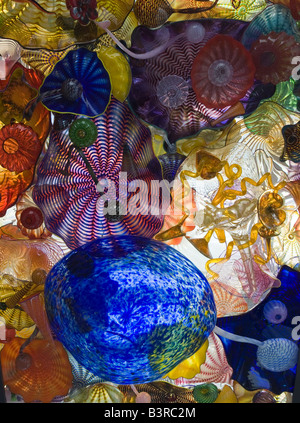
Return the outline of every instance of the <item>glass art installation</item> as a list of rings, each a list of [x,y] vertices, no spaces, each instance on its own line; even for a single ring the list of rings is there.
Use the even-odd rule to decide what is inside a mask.
[[[218,403],[300,403],[300,365],[300,42],[300,0],[0,0],[0,403],[86,403],[134,405],[185,404],[195,407]]]

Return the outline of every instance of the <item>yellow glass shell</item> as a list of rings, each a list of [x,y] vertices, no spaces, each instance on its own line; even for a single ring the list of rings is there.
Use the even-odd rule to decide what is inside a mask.
[[[19,331],[25,328],[28,328],[33,326],[34,325],[34,321],[29,317],[27,313],[20,309],[16,308],[12,309],[1,310],[0,313],[1,318],[4,320],[7,328],[13,328]]]
[[[236,396],[232,388],[227,385],[225,385],[222,389],[214,403],[238,403],[238,401]]]
[[[111,383],[98,383],[93,385],[82,388],[76,391],[67,398],[64,402],[83,403],[122,403],[124,396],[122,392],[118,388],[118,387]]]
[[[183,377],[187,379],[191,379],[197,375],[200,371],[200,367],[205,361],[206,357],[206,353],[208,346],[208,341],[207,339],[200,349],[193,355],[177,365],[174,369],[169,372],[166,376],[174,380],[180,378],[178,377]]]
[[[212,149],[212,154],[214,149],[221,148],[225,146],[227,134],[234,123],[232,123],[225,128],[217,131],[209,129],[203,129],[200,133],[195,135],[188,138],[182,138],[176,142],[177,151],[181,154],[188,156],[193,150],[197,150],[203,148]]]
[[[131,71],[129,64],[124,55],[114,48],[115,47],[100,46],[96,51],[99,58],[103,63],[110,76],[110,78],[112,89],[112,94],[118,101],[124,102],[128,95],[130,90],[132,80]]]
[[[259,106],[253,113],[244,120],[245,127],[242,125],[234,127],[227,138],[227,143],[236,142],[236,136],[242,137],[244,143],[254,150],[262,149],[276,161],[278,161],[284,147],[284,141],[282,133],[282,126],[294,124],[299,121],[299,114],[284,108],[278,104],[272,101],[266,101]]]
[[[0,315],[5,321],[7,327],[11,327],[20,330],[30,327],[35,323],[35,319],[24,309],[20,307],[21,301],[27,297],[33,295],[37,295],[43,291],[43,285],[38,286],[32,283],[31,281],[19,280],[8,274],[3,274],[0,279],[0,301],[6,303],[7,307],[5,310],[0,310]]]
[[[256,393],[260,391],[260,388],[259,390],[249,391],[247,390],[241,385],[236,381],[233,381],[233,389],[238,401],[238,403],[251,403],[253,398]]]
[[[214,18],[233,19],[247,21],[251,21],[255,16],[266,8],[267,4],[265,0],[243,0],[234,2],[231,0],[219,0],[216,6],[210,10],[200,13],[183,14],[175,13],[170,16],[169,21],[178,21],[183,19],[187,20],[203,18]],[[203,6],[204,3],[206,7],[213,2],[205,3],[194,0],[175,0],[172,4],[172,8],[175,9],[192,8],[199,7],[199,2]]]
[[[131,11],[126,18],[120,29],[114,31],[114,35],[120,40],[124,40],[126,44],[126,45],[129,49],[131,46],[131,35],[133,31],[138,25],[138,21],[133,11]],[[104,46],[115,46],[115,44],[114,40],[112,40],[111,36],[106,33],[105,33],[99,37],[99,44],[100,44]]]
[[[22,50],[21,57],[22,61],[26,64],[35,69],[43,73],[45,77],[49,75],[52,71],[56,63],[60,60],[64,58],[67,53],[75,48],[75,46],[71,46],[71,47],[58,51],[43,49],[38,49]]]
[[[291,110],[288,110],[274,101],[265,101],[250,115],[243,119],[234,120],[225,128],[218,131],[209,129],[204,130],[194,137],[178,140],[177,145],[178,152],[185,155],[189,154],[194,150],[203,148],[209,150],[214,154],[214,150],[220,149],[227,145],[236,144],[237,140],[254,153],[256,150],[262,150],[276,162],[282,153],[284,146],[284,141],[282,133],[282,126],[296,124],[299,120],[299,114]]]
[[[20,1],[2,0],[0,7],[0,36],[4,38],[9,38],[18,41],[22,47],[56,49],[63,49],[78,41],[75,36],[74,28],[76,24],[71,17],[64,0],[39,0],[38,4],[50,13],[45,13],[29,1]],[[97,6],[98,16],[97,21],[109,20],[111,23],[110,30],[114,31],[120,28],[133,6],[133,0],[97,0]],[[92,33],[92,39],[97,38],[103,33],[103,29],[97,28],[95,38]]]
[[[30,337],[34,331],[36,326],[34,325],[32,326],[27,328],[27,327],[20,330],[16,330],[16,337],[17,337],[21,338],[26,339]]]
[[[50,239],[43,240],[41,239],[37,240],[21,239],[22,240],[0,238],[0,273],[9,274],[18,279],[30,281],[32,273],[35,269],[39,268],[44,269],[47,273],[63,256],[63,252],[56,242]]]

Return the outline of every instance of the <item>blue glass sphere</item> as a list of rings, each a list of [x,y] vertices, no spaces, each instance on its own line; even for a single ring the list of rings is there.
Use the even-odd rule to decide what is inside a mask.
[[[142,383],[156,380],[164,376],[178,364],[195,353],[200,348],[215,326],[216,320],[216,309],[210,285],[200,271],[184,256],[171,247],[155,240],[127,235],[97,239],[72,251],[53,267],[49,273],[45,285],[45,304],[50,324],[58,339],[80,364],[104,380],[120,384]]]

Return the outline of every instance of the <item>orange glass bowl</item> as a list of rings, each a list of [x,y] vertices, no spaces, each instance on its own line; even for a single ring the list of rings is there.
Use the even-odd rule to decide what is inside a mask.
[[[21,395],[26,403],[37,402],[50,403],[56,396],[67,396],[72,383],[72,373],[67,354],[61,343],[56,340],[53,345],[46,340],[40,339],[36,339],[31,342],[25,347],[23,352],[27,360],[23,368],[17,365],[20,348],[25,341],[20,338],[14,338],[12,341],[5,345],[1,352],[1,362],[4,382],[13,394]]]

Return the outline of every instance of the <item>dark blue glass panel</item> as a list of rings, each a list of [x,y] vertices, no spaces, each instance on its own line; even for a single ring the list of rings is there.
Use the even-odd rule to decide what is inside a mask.
[[[237,335],[255,339],[261,341],[273,338],[286,338],[293,341],[299,346],[300,330],[297,336],[296,324],[292,322],[294,317],[299,316],[300,321],[300,272],[297,271],[287,266],[282,266],[278,276],[282,285],[278,288],[273,288],[265,299],[257,306],[249,312],[239,316],[220,318],[217,321],[217,326],[227,331]],[[237,381],[248,390],[253,390],[263,388],[268,389],[274,393],[278,394],[285,391],[289,392],[293,392],[295,381],[297,366],[282,372],[272,372],[265,369],[260,366],[257,360],[257,346],[247,343],[243,343],[234,341],[220,337],[223,343],[229,363],[233,369],[233,373],[232,378]],[[285,305],[287,313],[285,318],[279,323],[273,323],[270,314],[265,317],[266,310],[270,309],[270,302],[275,300]],[[281,320],[274,312],[273,318]]]

